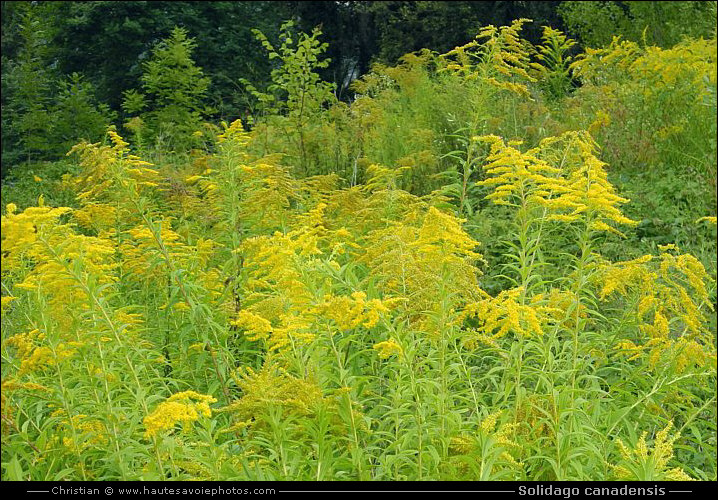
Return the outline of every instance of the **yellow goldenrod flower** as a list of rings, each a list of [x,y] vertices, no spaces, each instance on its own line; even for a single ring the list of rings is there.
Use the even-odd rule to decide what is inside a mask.
[[[12,301],[17,299],[17,297],[11,296],[3,296],[0,300],[0,310],[3,315],[7,309],[8,309],[10,304]]]
[[[268,410],[279,410],[293,414],[302,415],[311,415],[318,409],[319,405],[328,402],[323,395],[320,387],[313,381],[295,377],[282,368],[267,361],[259,372],[247,367],[232,374],[235,382],[242,391],[243,397],[220,410],[224,412],[231,412],[237,421],[259,423]]]
[[[669,433],[673,425],[670,421],[667,426],[656,434],[653,449],[649,448],[646,441],[647,432],[643,432],[634,448],[628,447],[620,438],[616,439],[622,460],[617,464],[609,464],[618,480],[658,481],[662,480],[669,481],[688,481],[693,479],[680,468],[668,469],[668,463],[673,456],[673,443],[681,436],[677,433],[670,438]]]
[[[373,347],[374,350],[378,351],[378,355],[380,359],[385,359],[393,355],[402,356],[403,351],[400,345],[393,339],[389,339],[389,340],[377,343]]]
[[[580,220],[589,220],[591,229],[619,233],[606,222],[635,225],[636,223],[621,214],[618,205],[629,201],[616,195],[613,186],[608,182],[604,164],[595,156],[597,146],[587,132],[568,132],[556,137],[550,137],[542,140],[538,147],[523,153],[497,136],[484,136],[473,138],[478,141],[490,143],[491,149],[484,168],[488,177],[476,185],[496,186],[493,192],[486,197],[496,204],[515,206],[533,206],[545,209],[547,220],[569,223]]]
[[[502,292],[496,297],[485,296],[482,300],[468,304],[459,315],[459,320],[471,317],[475,317],[483,323],[478,329],[468,331],[463,340],[464,344],[473,348],[480,342],[494,346],[498,345],[496,341],[510,332],[516,335],[525,336],[543,336],[543,326],[558,312],[555,307],[540,305],[538,300],[522,303],[521,296],[523,292],[523,288],[516,288]]]
[[[150,415],[146,416],[143,422],[145,426],[145,437],[149,438],[154,436],[161,432],[172,429],[178,423],[187,426],[202,417],[211,417],[211,407],[208,405],[217,401],[214,397],[197,393],[193,391],[185,391],[171,396],[164,402],[159,405]]]
[[[240,311],[235,319],[232,323],[234,325],[243,328],[248,336],[249,339],[254,341],[262,339],[267,339],[273,330],[270,322],[264,318],[245,309]]]
[[[619,341],[617,346],[618,351],[628,355],[631,360],[636,359],[644,352],[649,354],[649,368],[655,368],[662,359],[674,363],[679,374],[689,366],[703,366],[715,357],[715,351],[708,326],[708,321],[702,308],[714,311],[708,292],[707,283],[710,279],[700,261],[688,254],[676,255],[679,250],[675,245],[659,246],[660,254],[659,259],[649,255],[629,261],[601,265],[596,278],[603,285],[598,297],[603,301],[615,296],[633,297],[636,304],[635,315],[639,331],[643,336],[642,342],[637,344],[626,339]]]

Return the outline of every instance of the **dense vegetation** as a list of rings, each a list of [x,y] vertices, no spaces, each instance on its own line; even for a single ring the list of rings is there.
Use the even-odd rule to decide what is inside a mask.
[[[716,480],[716,2],[663,2],[653,11],[639,2],[546,2],[524,6],[545,17],[489,24],[472,2],[345,2],[310,11],[288,1],[272,12],[294,20],[282,22],[269,15],[268,3],[103,2],[3,4],[3,67],[2,316],[2,478],[20,480],[187,479],[392,480]],[[341,37],[335,25],[315,26],[324,14],[336,23],[364,23]],[[525,2],[494,2],[493,16],[513,14]],[[219,31],[216,22],[242,17],[243,29]],[[451,14],[462,23],[441,24]]]

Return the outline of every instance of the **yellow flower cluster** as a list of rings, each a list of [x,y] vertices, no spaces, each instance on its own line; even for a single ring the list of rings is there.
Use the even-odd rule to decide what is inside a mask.
[[[317,336],[317,317],[324,317],[332,321],[342,330],[363,326],[368,328],[374,326],[382,315],[395,305],[395,300],[383,301],[376,299],[367,300],[366,293],[358,291],[349,296],[336,296],[330,293],[319,293],[309,287],[306,279],[307,273],[324,268],[324,273],[336,273],[341,268],[332,256],[344,254],[346,247],[361,248],[352,239],[351,234],[345,227],[330,231],[325,213],[328,207],[326,203],[320,202],[308,211],[294,217],[295,229],[286,233],[275,232],[272,236],[261,236],[245,239],[238,251],[244,257],[245,269],[247,273],[245,307],[234,320],[234,324],[243,328],[252,340],[266,339],[272,351],[292,344],[309,342]],[[330,249],[332,254],[325,258]]]
[[[240,212],[242,219],[251,222],[253,227],[258,231],[271,231],[279,228],[286,222],[286,212],[292,202],[297,200],[301,185],[290,175],[289,170],[270,158],[266,158],[253,164],[242,165],[240,171],[244,188],[242,194],[243,203]]]
[[[11,336],[4,340],[3,344],[6,346],[12,346],[16,349],[17,357],[20,359],[28,358],[29,356],[35,348],[35,344],[36,340],[41,340],[44,336],[39,329],[34,329],[28,332],[19,333]]]
[[[31,372],[40,371],[48,367],[57,365],[63,361],[73,356],[76,352],[75,347],[64,343],[59,343],[54,349],[47,346],[42,346],[34,347],[21,361],[20,367],[17,373],[19,377]]]
[[[364,240],[363,251],[358,260],[368,265],[373,275],[377,277],[385,288],[386,292],[398,297],[405,297],[416,311],[430,311],[434,306],[440,284],[447,288],[448,294],[468,301],[477,298],[478,285],[477,280],[479,272],[474,263],[482,257],[475,249],[480,245],[461,228],[461,220],[434,207],[423,210],[418,206],[405,214],[402,221],[388,223],[387,227],[369,232]]]
[[[647,432],[644,431],[633,449],[628,447],[620,438],[616,439],[622,459],[619,465],[609,464],[618,480],[690,481],[694,479],[689,476],[679,467],[668,469],[667,466],[673,455],[674,442],[680,437],[679,433],[669,437],[669,433],[673,426],[671,421],[667,426],[656,434],[653,450],[649,450],[646,440]]]
[[[561,194],[554,200],[547,201],[546,206],[551,210],[559,208],[572,211],[567,217],[571,220],[579,219],[579,214],[585,213],[591,216],[593,229],[617,232],[605,223],[604,219],[618,224],[636,225],[636,222],[622,215],[618,206],[629,201],[617,195],[614,188],[609,182],[607,178],[606,164],[596,157],[598,147],[589,134],[585,132],[568,132],[556,138],[549,138],[542,141],[541,148],[549,148],[563,150],[563,155],[570,170],[566,180],[567,192]]]
[[[599,49],[586,49],[585,53],[580,55],[572,65],[575,75],[588,80],[598,80],[607,67],[614,67],[635,83],[642,85],[648,97],[665,90],[674,90],[678,84],[690,85],[696,92],[696,97],[701,98],[710,90],[707,84],[716,85],[716,73],[717,53],[715,40],[696,39],[688,40],[666,49],[654,46],[640,47],[637,43],[628,41],[615,37],[612,43],[607,47]]]
[[[467,318],[476,318],[482,323],[477,329],[468,331],[463,338],[464,344],[471,348],[475,348],[479,342],[491,346],[498,347],[498,340],[509,333],[521,336],[540,336],[544,334],[543,327],[557,312],[556,308],[541,304],[544,299],[543,295],[537,295],[527,302],[522,299],[523,289],[518,288],[502,291],[497,297],[491,297],[486,294],[482,300],[467,304],[459,315],[458,320],[461,321]]]
[[[369,178],[362,188],[367,192],[373,192],[387,190],[395,190],[399,188],[399,179],[407,172],[412,169],[408,166],[402,166],[395,168],[390,168],[377,164],[371,164],[365,169]]]
[[[268,339],[273,330],[272,327],[271,322],[259,315],[243,309],[237,315],[232,324],[244,329],[246,334],[250,340],[254,341]]]
[[[464,45],[453,49],[440,57],[444,64],[443,70],[457,74],[468,80],[485,78],[487,82],[497,87],[528,97],[529,93],[525,82],[536,82],[535,78],[529,74],[530,53],[527,44],[521,39],[519,34],[524,24],[531,21],[527,19],[513,20],[512,25],[497,27],[490,25],[482,28],[474,40]]]
[[[93,229],[100,235],[116,226],[118,222],[118,215],[116,207],[108,204],[100,203],[86,202],[82,208],[75,210],[72,214],[74,218],[80,226],[86,229]]]
[[[329,296],[323,302],[312,309],[312,312],[322,317],[333,321],[340,330],[347,330],[355,328],[361,325],[366,328],[370,328],[376,325],[382,315],[389,312],[391,307],[398,301],[384,301],[377,299],[366,300],[368,296],[363,292],[354,292],[349,296]]]
[[[389,340],[377,343],[372,348],[378,352],[379,359],[386,359],[393,355],[401,356],[403,354],[403,350],[399,344],[393,339],[389,339]]]
[[[2,258],[1,265],[3,275],[19,269],[22,265],[23,259],[41,260],[44,255],[42,246],[38,244],[38,236],[47,235],[53,242],[62,240],[67,231],[56,229],[60,217],[72,210],[66,207],[54,208],[41,206],[28,208],[22,212],[16,214],[17,207],[13,204],[8,204],[6,216],[2,216],[1,223],[2,245]]]
[[[225,130],[217,137],[220,144],[228,142],[232,142],[236,143],[243,148],[250,142],[250,134],[245,130],[241,120],[237,119],[232,122],[229,126],[224,122],[222,122],[222,126]]]
[[[323,253],[319,248],[320,242],[326,231],[322,222],[322,212],[325,206],[321,205],[310,212],[303,220],[304,224],[286,234],[276,232],[271,236],[261,236],[246,239],[237,251],[244,255],[250,277],[247,284],[249,290],[258,291],[271,286],[289,292],[295,299],[307,300],[305,288],[300,280],[302,263],[310,257]]]
[[[263,236],[246,239],[238,251],[244,256],[247,273],[246,289],[249,292],[244,299],[251,316],[246,313],[236,319],[238,326],[246,327],[249,333],[256,339],[268,337],[271,349],[278,349],[290,344],[294,340],[302,342],[311,341],[315,336],[313,331],[309,331],[313,320],[306,313],[311,303],[313,295],[302,279],[304,270],[311,260],[311,256],[322,252],[317,248],[316,231],[311,227],[306,235],[301,229],[293,231],[286,235],[278,232],[271,236]],[[258,322],[257,315],[267,321],[278,326],[270,329],[266,322]]]
[[[498,421],[503,411],[496,411],[488,415],[481,420],[476,435],[461,435],[452,437],[449,446],[450,451],[454,454],[467,455],[473,452],[479,452],[484,458],[495,453],[494,467],[500,464],[518,468],[523,466],[508,450],[520,448],[518,444],[510,436],[514,435],[518,424],[512,423],[503,423],[497,427]]]
[[[192,269],[201,278],[209,261],[213,254],[216,243],[211,239],[199,238],[194,245],[188,245],[183,237],[172,229],[172,221],[170,217],[156,222],[157,226],[151,229],[146,224],[137,226],[124,231],[125,238],[118,248],[123,258],[122,262],[124,270],[132,279],[142,281],[151,281],[155,280],[166,281],[168,268],[175,268]]]
[[[542,39],[543,43],[535,48],[537,49],[536,57],[541,63],[530,63],[531,68],[535,70],[538,75],[545,78],[549,73],[556,68],[560,68],[571,60],[571,56],[564,56],[565,52],[569,51],[572,47],[576,45],[575,41],[569,38],[562,32],[549,26],[543,26]]]
[[[565,184],[560,176],[562,172],[560,168],[554,167],[538,157],[539,149],[533,149],[523,153],[512,145],[507,145],[502,138],[494,135],[474,137],[474,141],[483,142],[490,144],[490,152],[483,167],[487,175],[487,179],[477,182],[477,186],[496,186],[493,192],[486,197],[496,204],[503,205],[517,206],[516,198],[524,197],[536,202],[545,201],[549,198],[566,192]]]
[[[621,295],[626,295],[633,288],[639,285],[649,278],[649,269],[644,265],[653,260],[653,256],[649,255],[644,256],[636,259],[611,264],[607,264],[603,267],[601,276],[602,286],[600,293],[600,299],[603,300],[615,292]]]
[[[0,300],[0,308],[1,314],[5,314],[6,310],[8,310],[12,301],[17,300],[17,297],[13,296],[3,296]]]
[[[606,68],[616,67],[624,72],[629,69],[632,62],[640,56],[641,50],[639,45],[634,42],[622,40],[618,37],[614,37],[610,45],[607,47],[596,49],[588,47],[582,52],[570,66],[575,76],[584,80],[593,81],[597,83],[602,83],[602,74]]]
[[[649,365],[654,368],[665,353],[676,362],[676,369],[681,373],[686,367],[694,365],[702,366],[709,362],[715,363],[715,352],[707,326],[707,320],[700,308],[704,306],[713,311],[706,284],[710,280],[704,267],[696,258],[689,254],[673,255],[678,249],[673,245],[662,246],[659,263],[650,255],[629,261],[602,265],[598,277],[602,286],[599,296],[602,301],[613,296],[632,297],[637,305],[635,313],[640,332],[645,336],[640,340],[623,339],[616,347],[631,359],[636,359],[644,352],[649,352]]]
[[[146,430],[145,437],[150,438],[156,436],[157,434],[174,428],[177,423],[187,426],[203,417],[210,418],[212,411],[209,405],[217,401],[214,397],[197,393],[193,391],[185,391],[171,396],[165,401],[161,403],[151,414],[146,416],[143,422]]]
[[[320,405],[326,403],[321,389],[315,381],[295,377],[268,359],[260,371],[256,371],[249,367],[237,370],[232,376],[237,386],[242,390],[244,396],[218,411],[230,412],[238,423],[239,428],[262,424],[261,417],[270,411],[279,409],[286,414],[307,415],[314,414]]]
[[[496,136],[481,136],[474,139],[491,144],[491,149],[484,168],[489,177],[476,185],[496,186],[495,191],[486,197],[497,204],[516,206],[531,205],[545,208],[547,220],[566,222],[588,220],[591,228],[597,231],[609,231],[621,234],[606,222],[634,225],[638,223],[622,215],[618,206],[629,201],[617,195],[607,179],[606,164],[596,157],[597,145],[588,133],[571,131],[556,137],[550,137],[542,140],[538,147],[522,153]]]
[[[42,291],[48,298],[48,309],[60,324],[66,326],[72,322],[72,313],[77,314],[88,307],[86,291],[77,285],[77,273],[94,276],[99,284],[106,284],[115,281],[114,243],[107,239],[76,234],[71,225],[60,223],[60,218],[72,210],[66,207],[54,208],[40,206],[28,208],[17,215],[12,207],[2,219],[2,262],[3,276],[12,275],[16,289]]]
[[[160,180],[158,171],[150,168],[151,164],[142,160],[138,157],[127,153],[128,144],[111,128],[108,133],[114,145],[110,146],[83,142],[73,147],[67,155],[78,153],[83,170],[76,178],[72,180],[73,187],[78,193],[77,198],[82,202],[93,200],[98,201],[117,200],[127,202],[123,197],[127,190],[136,194],[145,187],[158,187]]]
[[[56,296],[62,295],[65,291],[82,299],[86,296],[84,290],[67,290],[71,274],[68,263],[82,262],[84,272],[96,276],[100,283],[108,283],[116,280],[113,274],[116,264],[113,259],[116,250],[112,241],[102,238],[67,233],[63,241],[55,243],[55,248],[51,251],[46,245],[38,246],[36,255],[43,255],[46,260],[36,265],[32,273],[27,276],[23,282],[15,285],[20,288],[32,290],[42,286],[44,290]],[[59,227],[63,233],[65,228]],[[61,257],[62,262],[55,256]]]
[[[103,446],[107,444],[109,440],[107,429],[103,423],[99,420],[90,418],[84,414],[77,414],[68,419],[65,410],[59,410],[53,413],[52,417],[66,417],[61,419],[56,429],[65,435],[62,439],[62,445],[69,449],[81,451],[94,446]],[[72,435],[76,435],[76,439],[73,438]]]

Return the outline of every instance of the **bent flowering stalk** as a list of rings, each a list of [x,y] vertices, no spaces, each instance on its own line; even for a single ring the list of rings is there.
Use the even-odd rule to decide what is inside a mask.
[[[600,286],[599,297],[603,301],[622,298],[634,305],[627,317],[632,317],[637,329],[635,337],[622,339],[614,348],[630,360],[638,359],[647,354],[650,369],[655,369],[662,359],[675,363],[676,372],[680,373],[693,366],[716,365],[716,355],[713,337],[708,326],[708,320],[702,310],[714,311],[706,284],[711,280],[703,266],[694,256],[687,254],[679,255],[676,245],[661,246],[658,258],[648,255],[630,261],[602,264],[594,281]]]

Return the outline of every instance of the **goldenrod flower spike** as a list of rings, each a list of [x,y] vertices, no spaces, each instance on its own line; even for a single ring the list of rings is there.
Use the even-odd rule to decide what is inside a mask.
[[[495,186],[494,191],[486,197],[494,203],[517,207],[525,205],[545,209],[547,220],[570,223],[576,221],[585,220],[590,222],[590,228],[596,231],[607,231],[622,234],[607,223],[634,225],[638,223],[622,215],[618,206],[630,201],[617,195],[607,179],[606,165],[595,156],[597,147],[588,132],[568,132],[556,137],[543,139],[537,148],[522,152],[495,135],[474,137],[476,141],[485,142],[490,145],[490,152],[483,167],[487,175],[485,180],[476,183],[480,186]]]
[[[649,255],[629,261],[601,265],[596,276],[600,289],[599,300],[610,300],[615,297],[631,297],[637,306],[633,313],[643,338],[636,341],[623,339],[616,346],[617,350],[631,360],[638,359],[644,353],[648,353],[649,368],[654,369],[662,360],[675,363],[675,370],[680,373],[690,366],[701,366],[715,362],[715,350],[703,307],[712,311],[714,307],[710,299],[707,284],[710,278],[701,262],[690,254],[676,255],[680,250],[674,245],[659,246],[660,255],[656,257]]]
[[[710,224],[717,225],[718,223],[718,218],[714,216],[708,216],[700,218],[695,222],[698,223],[705,221],[709,223]]]
[[[657,433],[652,450],[646,443],[647,432],[644,431],[633,449],[627,446],[620,438],[616,439],[621,457],[619,464],[609,464],[618,480],[641,480],[690,481],[694,480],[679,467],[668,469],[668,463],[673,457],[674,442],[680,437],[680,432],[670,437],[669,433],[673,426],[673,422],[669,422],[666,427]]]
[[[403,354],[403,350],[399,344],[393,339],[389,339],[389,340],[377,343],[378,344],[373,345],[373,349],[377,351],[380,359],[386,359],[393,355],[401,356]]]
[[[184,391],[186,392],[177,393],[168,398],[165,402],[161,403],[150,415],[146,416],[143,422],[145,426],[145,437],[150,438],[164,431],[172,429],[177,423],[181,423],[186,426],[198,420],[202,417],[210,417],[212,412],[209,404],[213,403],[217,401],[214,397],[207,395],[203,395],[193,391]]]

